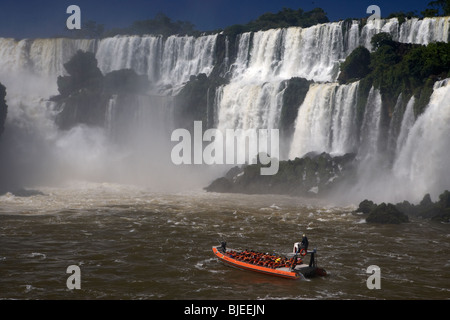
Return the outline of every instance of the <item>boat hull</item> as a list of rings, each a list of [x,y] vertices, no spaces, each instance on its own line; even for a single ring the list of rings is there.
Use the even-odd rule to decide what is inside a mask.
[[[213,247],[212,250],[216,257],[221,261],[229,265],[242,269],[256,272],[260,273],[279,277],[289,279],[295,280],[301,278],[302,276],[301,272],[295,271],[290,271],[286,268],[278,268],[275,269],[256,265],[242,261],[237,260],[232,258],[226,254],[225,255],[219,247]],[[286,269],[288,270],[282,270]]]

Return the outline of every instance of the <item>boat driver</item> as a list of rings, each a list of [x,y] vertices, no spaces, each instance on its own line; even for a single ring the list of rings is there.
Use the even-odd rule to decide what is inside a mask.
[[[304,248],[303,249],[307,250],[308,248],[309,243],[307,238],[305,234],[303,234],[300,248],[300,249]]]

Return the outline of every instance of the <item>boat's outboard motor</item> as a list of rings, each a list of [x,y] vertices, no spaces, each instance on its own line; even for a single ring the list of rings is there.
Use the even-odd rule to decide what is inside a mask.
[[[226,244],[228,244],[224,241],[222,241],[221,244],[221,248],[225,254],[226,251]]]

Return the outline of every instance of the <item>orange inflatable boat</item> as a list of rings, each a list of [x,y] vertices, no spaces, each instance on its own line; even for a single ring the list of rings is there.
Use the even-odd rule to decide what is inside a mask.
[[[236,251],[236,250],[226,248],[226,243],[222,242],[221,246],[216,246],[212,247],[213,252],[219,260],[229,265],[242,269],[279,277],[290,279],[309,278],[317,276],[325,276],[326,272],[324,269],[317,267],[315,258],[316,250],[302,250],[298,253],[293,253],[287,256],[289,257],[258,252],[251,250]],[[306,255],[310,255],[310,259],[309,264],[303,263],[303,259]]]

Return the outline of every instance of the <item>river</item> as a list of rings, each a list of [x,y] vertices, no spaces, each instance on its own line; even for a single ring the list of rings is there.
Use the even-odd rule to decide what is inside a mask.
[[[353,214],[354,205],[344,207],[323,203],[319,200],[270,195],[249,195],[208,193],[198,190],[175,193],[159,193],[135,187],[108,183],[89,183],[77,182],[54,188],[38,188],[44,195],[18,197],[8,194],[0,197],[0,299],[78,299],[167,300],[304,299],[332,300],[401,299],[425,299],[441,300],[450,298],[450,225],[417,219],[401,225],[368,225],[362,216]],[[319,265],[327,270],[328,277],[299,280],[288,280],[240,270],[224,265],[213,256],[211,247],[225,240],[231,248],[283,253],[291,252],[294,242],[300,241],[302,232],[307,234],[311,248],[317,248]],[[72,264],[79,267],[81,289],[69,290],[66,280],[72,275],[66,271]],[[369,289],[366,282],[371,275],[366,269],[374,264],[380,268],[380,289]]]

